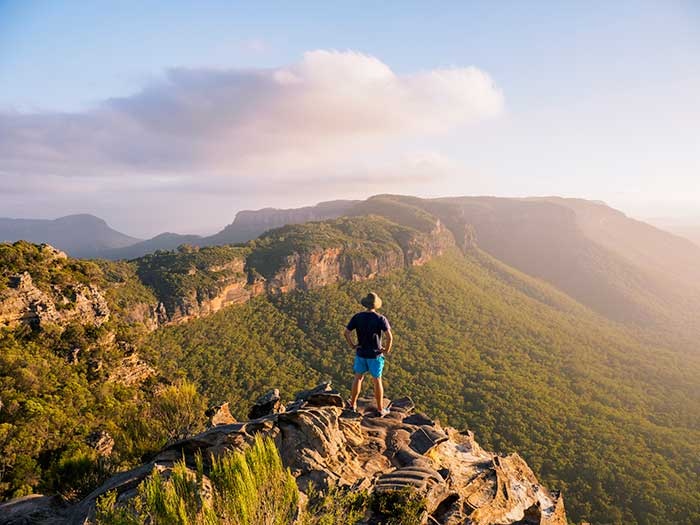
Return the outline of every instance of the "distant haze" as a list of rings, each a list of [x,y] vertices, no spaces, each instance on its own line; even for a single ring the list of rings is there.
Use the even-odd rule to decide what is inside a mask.
[[[662,217],[696,226],[700,213],[700,60],[700,9],[695,2],[546,3],[527,5],[476,3],[435,6],[423,3],[324,5],[302,3],[268,9],[212,4],[157,2],[145,12],[139,2],[126,1],[112,7],[74,3],[1,3],[0,11],[0,217],[51,218],[89,212],[131,236],[146,238],[165,231],[211,234],[232,221],[238,210],[266,207],[298,207],[329,199],[359,199],[384,192],[421,195],[569,196],[601,200],[638,218]]]

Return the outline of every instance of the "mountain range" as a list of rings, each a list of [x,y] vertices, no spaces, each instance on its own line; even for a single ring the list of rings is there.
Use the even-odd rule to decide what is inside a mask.
[[[59,492],[77,502],[111,474],[143,464],[174,439],[191,437],[202,430],[205,405],[229,402],[234,417],[243,419],[258,393],[280,386],[284,397],[328,378],[346,395],[351,354],[343,350],[340,331],[368,288],[380,294],[395,332],[395,353],[387,359],[386,385],[389,397],[411,396],[418,408],[457,428],[468,428],[484,446],[502,453],[517,451],[543,483],[563,490],[569,519],[594,523],[698,523],[700,519],[700,359],[696,342],[700,336],[700,249],[688,241],[629,218],[599,202],[556,198],[511,199],[468,197],[434,199],[381,195],[347,205],[339,216],[273,228],[246,243],[206,246],[190,244],[125,261],[73,259],[50,247],[21,242],[0,246],[0,377],[3,385],[0,435],[2,470],[0,489],[5,497],[20,497],[32,491]],[[101,431],[115,441],[106,460],[92,444]],[[176,407],[193,407],[183,414]]]
[[[360,201],[348,200],[334,200],[320,203],[314,206],[288,209],[266,208],[255,210],[242,210],[237,213],[233,222],[211,236],[189,235],[166,232],[146,240],[138,239],[112,229],[100,218],[86,214],[68,216],[53,220],[0,218],[0,242],[13,242],[19,240],[51,244],[72,256],[85,258],[132,259],[160,250],[173,250],[183,244],[203,246],[242,243],[255,238],[268,230],[290,224],[332,219],[351,213],[353,208],[360,205]],[[508,202],[512,204],[517,201],[550,202],[569,208],[576,212],[580,227],[597,242],[605,242],[605,236],[614,231],[618,233],[618,238],[609,240],[608,248],[616,248],[625,238],[621,230],[634,223],[640,235],[654,231],[653,224],[663,231],[656,235],[657,240],[668,238],[667,232],[688,239],[700,247],[700,227],[682,226],[663,220],[653,221],[649,224],[634,220],[600,202],[554,197],[547,197],[524,199],[500,199],[484,197],[474,197],[472,202]]]
[[[67,216],[52,220],[34,219],[22,219],[0,218],[0,242],[13,242],[19,240],[25,240],[30,242],[45,243],[58,247],[76,257],[93,257],[107,250],[125,248],[141,241],[138,239],[121,233],[109,227],[104,220],[89,214],[80,214]]]
[[[75,257],[116,259],[132,259],[160,250],[172,250],[183,244],[195,244],[201,246],[240,243],[253,239],[267,230],[289,224],[295,224],[309,221],[336,218],[346,213],[356,201],[337,200],[320,203],[314,206],[292,209],[265,208],[258,210],[243,210],[237,213],[233,222],[211,236],[189,235],[167,232],[146,240],[138,239],[121,233],[109,227],[104,220],[88,214],[72,215],[53,220],[0,218],[0,242],[11,242],[22,240],[39,243],[47,243]]]

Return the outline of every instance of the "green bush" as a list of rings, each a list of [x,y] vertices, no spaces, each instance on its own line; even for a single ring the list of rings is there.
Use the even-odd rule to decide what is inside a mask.
[[[298,493],[295,481],[289,470],[283,467],[281,459],[273,441],[258,435],[251,447],[242,452],[233,452],[211,459],[211,468],[206,478],[201,456],[196,457],[196,471],[189,470],[183,460],[176,463],[167,479],[155,469],[148,478],[139,485],[137,496],[126,505],[118,505],[115,493],[107,493],[98,500],[96,508],[96,524],[102,525],[286,525],[293,522],[297,513]]]
[[[424,498],[414,491],[407,489],[401,490],[373,493],[370,503],[371,510],[381,519],[386,521],[380,521],[385,525],[414,525],[422,522],[422,518],[426,510],[426,506]]]
[[[150,405],[150,418],[153,424],[160,432],[160,440],[171,441],[185,438],[204,430],[204,416],[206,409],[206,400],[198,394],[196,386],[191,382],[184,380],[180,380],[174,384],[166,387],[157,393]]]
[[[365,517],[369,503],[369,497],[366,491],[355,491],[335,486],[324,492],[316,490],[310,483],[307,490],[308,502],[306,510],[300,521],[302,525],[354,525],[358,523]]]
[[[54,490],[70,501],[77,501],[103,482],[113,473],[107,461],[103,458],[99,457],[95,451],[84,446],[82,447],[72,447],[62,453],[56,464],[51,468],[47,474],[48,481]]]

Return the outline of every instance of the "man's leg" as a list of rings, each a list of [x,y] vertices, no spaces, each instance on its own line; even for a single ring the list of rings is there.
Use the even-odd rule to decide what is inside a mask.
[[[384,393],[382,379],[381,377],[373,377],[374,387],[374,394],[377,407],[377,410],[380,411],[383,409],[383,403]]]
[[[363,380],[364,375],[359,373],[355,373],[354,379],[352,385],[350,404],[354,411],[357,407],[357,400],[359,396]]]

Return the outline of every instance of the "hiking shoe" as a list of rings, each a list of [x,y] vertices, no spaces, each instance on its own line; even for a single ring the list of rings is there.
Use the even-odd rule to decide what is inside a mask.
[[[352,406],[350,399],[347,399],[345,403],[346,404],[346,408],[353,411],[353,412],[357,412],[357,405]]]
[[[387,408],[384,408],[379,411],[380,417],[383,417],[390,414],[390,410],[387,406]]]

